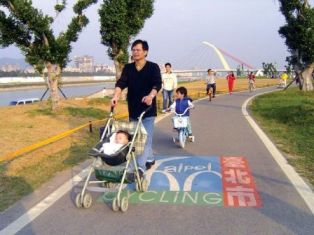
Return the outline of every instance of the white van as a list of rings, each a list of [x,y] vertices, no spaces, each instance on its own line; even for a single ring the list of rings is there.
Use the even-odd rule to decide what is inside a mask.
[[[10,105],[12,106],[21,105],[30,104],[41,101],[37,98],[27,98],[29,99],[24,99],[13,101],[10,102]]]

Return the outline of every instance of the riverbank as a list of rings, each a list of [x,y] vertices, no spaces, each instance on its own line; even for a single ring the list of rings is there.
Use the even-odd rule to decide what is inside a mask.
[[[47,86],[46,84],[42,83],[34,83],[24,84],[17,83],[13,84],[9,84],[3,85],[5,84],[0,84],[0,92],[3,91],[10,91],[19,90],[41,88],[46,88]],[[105,81],[87,81],[67,82],[63,82],[61,85],[61,87],[80,86],[85,86],[99,84],[104,84],[108,83],[115,82],[115,80],[107,80]]]

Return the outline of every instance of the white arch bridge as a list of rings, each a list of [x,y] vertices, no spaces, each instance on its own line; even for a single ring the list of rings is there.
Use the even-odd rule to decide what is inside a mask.
[[[220,48],[218,48],[214,45],[213,44],[203,40],[202,44],[208,48],[213,50],[218,58],[222,66],[222,68],[218,69],[214,69],[218,74],[219,75],[225,75],[227,72],[232,71],[236,73],[237,69],[231,67],[228,63],[225,57],[226,57],[238,63],[243,69],[243,71],[252,71],[258,74],[261,73],[262,69],[257,69],[255,68],[251,65],[236,57],[225,51]],[[193,77],[206,76],[207,72],[207,69],[185,69],[183,70],[174,70],[174,72],[178,74],[179,77]],[[207,68],[211,68],[211,65],[208,65]],[[202,52],[204,52],[204,50],[202,47]],[[187,58],[188,60],[191,58]]]

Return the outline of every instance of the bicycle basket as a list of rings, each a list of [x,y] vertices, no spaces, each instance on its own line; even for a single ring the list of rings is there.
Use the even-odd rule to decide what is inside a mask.
[[[187,126],[188,121],[188,117],[185,117],[175,116],[171,119],[173,119],[174,128],[186,128]]]

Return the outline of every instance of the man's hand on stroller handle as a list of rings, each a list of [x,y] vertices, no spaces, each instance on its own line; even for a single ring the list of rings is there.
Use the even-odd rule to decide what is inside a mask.
[[[152,97],[148,95],[149,96],[145,96],[142,98],[142,102],[149,106],[153,103],[152,102],[153,98]]]
[[[119,98],[115,96],[111,99],[111,107],[115,107],[117,105],[118,101]]]
[[[153,100],[157,94],[157,90],[154,88],[153,88],[150,93],[146,96],[145,95],[142,99],[142,102],[149,106],[151,105]]]
[[[119,87],[115,87],[113,98],[111,100],[111,106],[115,107],[117,104],[120,96],[122,92],[121,88]]]

